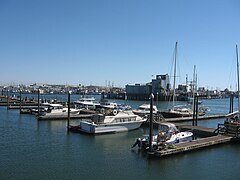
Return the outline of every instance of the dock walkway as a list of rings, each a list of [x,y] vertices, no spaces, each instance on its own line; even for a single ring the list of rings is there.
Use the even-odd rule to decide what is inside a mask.
[[[193,117],[191,116],[187,117],[183,117],[173,118],[165,118],[165,121],[170,122],[177,122],[192,121],[193,119]],[[224,118],[227,116],[223,114],[224,115],[214,115],[202,116],[198,116],[198,119],[196,120],[208,120],[213,119]]]
[[[176,154],[178,153],[182,153],[187,151],[194,150],[205,147],[209,147],[210,146],[224,143],[229,142],[232,140],[232,137],[223,135],[219,135],[215,136],[204,138],[199,139],[184,143],[175,144],[175,148],[173,149],[156,150],[152,152],[149,152],[153,155],[159,157]]]

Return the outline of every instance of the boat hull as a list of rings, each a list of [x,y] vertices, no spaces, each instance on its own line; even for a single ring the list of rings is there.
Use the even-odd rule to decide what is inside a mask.
[[[81,122],[79,127],[79,131],[91,134],[97,134],[110,133],[114,133],[128,131],[136,129],[138,129],[145,120],[141,120],[143,121],[130,122],[126,123],[120,123],[102,124],[96,124],[84,121]]]
[[[190,117],[194,115],[191,113],[182,113],[172,112],[168,111],[170,112],[161,112],[162,116],[165,118],[175,118],[186,117]],[[200,113],[197,115],[202,116],[206,115],[204,114],[206,113]]]

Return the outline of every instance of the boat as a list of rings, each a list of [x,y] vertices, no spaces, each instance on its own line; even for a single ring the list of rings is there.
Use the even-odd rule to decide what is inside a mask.
[[[140,105],[137,109],[133,110],[133,113],[139,115],[140,116],[144,116],[150,114],[150,104],[144,104]],[[156,106],[154,104],[153,106],[153,112],[154,114],[159,112],[158,111],[158,110]]]
[[[175,106],[175,98],[176,94],[175,91],[176,79],[176,75],[177,57],[177,45],[178,43],[176,41],[175,48],[174,65],[174,74],[173,79],[174,77],[173,86],[172,104],[172,108],[167,111],[161,111],[162,116],[165,118],[171,118],[186,117],[193,116],[193,108],[188,106],[184,105]],[[206,108],[199,108],[198,111],[198,116],[203,116],[207,113]],[[196,78],[195,73],[195,65],[194,67],[194,79],[195,79]],[[194,91],[195,89],[195,84],[193,87]],[[193,96],[195,93],[196,92],[193,92]],[[194,82],[196,80],[194,80],[192,81]]]
[[[237,86],[238,90],[237,88],[238,105],[238,110],[234,112],[230,112],[230,113],[226,115],[227,119],[224,122],[224,124],[228,126],[231,125],[240,125],[240,87],[239,72],[239,68],[238,53],[238,48],[236,44],[236,48],[237,64]],[[232,111],[233,109],[233,104],[232,106]],[[231,109],[229,110],[231,111]]]
[[[97,105],[99,105],[99,103],[95,102],[95,98],[91,97],[84,97],[86,98],[82,98],[74,102],[75,104],[79,106],[80,110],[81,108],[86,109],[95,110]]]
[[[40,109],[40,114],[39,115],[41,115],[47,112],[49,105],[49,103],[47,102],[40,104],[39,111]],[[38,109],[39,108],[32,108],[30,109],[31,113],[31,114],[38,115]]]
[[[116,115],[118,112],[118,104],[116,102],[112,102],[105,99],[103,99],[99,102],[101,103],[97,105],[96,106],[97,113],[98,112],[102,114],[107,115],[111,114]]]
[[[152,145],[154,149],[158,148],[158,146],[166,146],[166,145],[179,143],[191,141],[192,139],[193,133],[191,132],[186,131],[184,132],[180,132],[173,123],[164,122],[166,123],[160,123],[159,126],[158,130],[158,134],[152,136]],[[147,137],[139,138],[138,138],[132,148],[138,145],[139,148],[148,149],[149,147],[149,136],[145,136]]]
[[[168,110],[170,111],[162,111],[161,114],[162,114],[164,118],[171,118],[184,117],[188,117],[193,116],[193,112],[192,108],[187,106],[188,105],[177,105],[179,106],[174,106],[174,108],[170,109]],[[208,109],[209,108],[200,107],[198,110],[198,116],[204,116],[206,113]]]
[[[64,115],[68,114],[68,109],[67,107],[63,107],[63,105],[61,104],[49,104],[47,110],[46,109],[46,113],[43,114],[43,116],[50,115]],[[79,113],[80,109],[72,108],[70,108],[70,114],[77,114]]]
[[[82,120],[78,126],[69,126],[70,130],[84,132],[84,133],[93,134],[113,133],[127,131],[137,129],[141,126],[142,123],[146,121],[146,119],[132,113],[132,111],[119,111],[117,115],[109,116],[105,116],[102,114],[94,114],[90,121],[84,120]]]

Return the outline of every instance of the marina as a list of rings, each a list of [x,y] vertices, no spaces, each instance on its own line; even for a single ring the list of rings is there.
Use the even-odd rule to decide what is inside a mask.
[[[98,180],[192,180],[238,180],[240,163],[240,78],[238,47],[240,27],[239,22],[239,2],[235,0],[225,1],[151,1],[89,1],[29,1],[21,1],[13,0],[0,3],[1,36],[0,111],[0,180],[63,180],[67,179]]]
[[[142,173],[139,174],[139,171],[132,166],[132,168],[122,168],[126,173],[123,178],[135,177],[144,178],[149,178],[148,172],[151,172],[157,179],[159,170],[155,168],[169,168],[175,158],[179,162],[175,162],[175,166],[179,166],[186,161],[201,158],[204,164],[216,154],[216,158],[219,158],[219,153],[225,154],[230,150],[232,154],[226,157],[233,162],[238,154],[231,151],[239,148],[238,143],[231,143],[231,137],[216,134],[216,129],[218,124],[223,122],[222,118],[218,118],[213,114],[209,114],[209,118],[213,115],[214,119],[207,119],[198,121],[199,126],[192,126],[191,121],[193,120],[174,122],[177,127],[182,131],[190,131],[194,134],[201,137],[188,143],[175,145],[175,149],[169,149],[166,151],[155,151],[153,156],[140,151],[136,148],[131,150],[131,146],[135,139],[145,133],[148,133],[148,127],[143,126],[138,129],[133,131],[95,136],[86,135],[72,132],[67,130],[67,115],[61,120],[52,117],[52,120],[38,120],[35,116],[28,114],[20,114],[18,109],[11,109],[7,110],[6,106],[1,106],[0,110],[2,118],[0,126],[2,130],[2,137],[6,137],[12,141],[0,140],[4,144],[4,148],[0,150],[2,155],[2,163],[11,165],[18,177],[42,177],[47,173],[49,177],[59,178],[66,177],[76,177],[80,175],[86,178],[95,177],[87,172],[92,170],[81,171],[87,164],[95,169],[96,165],[93,165],[97,162],[100,163],[103,169],[108,169],[110,164],[112,171],[118,172],[116,169],[118,162],[113,162],[112,159],[120,159],[123,167],[127,167],[128,165],[137,163],[141,166],[150,163],[151,170],[147,171],[141,168]],[[225,117],[228,112],[228,99],[210,100],[205,103],[216,113],[223,115],[218,117]],[[5,168],[1,168],[1,173],[3,177],[10,179],[17,176],[10,173],[9,169]],[[76,125],[80,122],[78,118],[82,118],[88,114],[81,114],[84,116],[76,115],[71,115],[70,120],[70,124]],[[64,167],[69,173],[65,174],[61,173],[59,169],[64,161],[60,159],[55,158],[59,156],[63,156],[65,165]],[[12,142],[17,149],[11,157],[7,154]],[[177,173],[170,174],[166,171],[160,171],[165,177],[174,178],[178,177]],[[133,108],[137,108],[142,102],[128,101]],[[41,160],[38,158],[47,158],[46,163],[42,163],[40,168],[35,162]],[[214,103],[223,104],[221,111],[214,110]],[[14,162],[21,162],[23,164],[20,169],[17,163],[7,163],[9,157]],[[91,163],[88,159],[89,151],[95,160]],[[36,171],[32,172],[28,171],[28,166],[34,166]],[[43,166],[46,166],[45,173],[38,172]],[[219,167],[219,169],[224,168],[225,172],[233,171],[225,167]],[[196,168],[203,165],[199,162],[192,167]],[[212,125],[209,127],[201,127],[207,122]],[[26,160],[26,156],[21,153],[27,151],[27,156],[30,160]],[[116,177],[120,175],[119,173],[113,173],[111,176]],[[54,141],[55,143],[54,148],[49,148]],[[157,108],[165,106],[162,102]],[[16,139],[12,139],[13,133],[13,129]],[[219,144],[219,146],[210,146],[210,144]],[[222,155],[222,162],[227,160],[223,158],[226,156]],[[56,153],[55,148],[62,151]],[[209,149],[213,154],[209,157]],[[73,101],[79,96],[73,96]],[[43,150],[43,145],[49,150]],[[103,163],[103,157],[108,163]],[[48,170],[54,170],[58,175]],[[124,102],[118,101],[121,105]],[[220,175],[224,178],[224,173]],[[207,175],[208,177],[214,170]],[[40,153],[40,157],[36,155]],[[187,176],[187,173],[182,176]],[[236,175],[232,174],[233,178]],[[101,172],[95,172],[98,174]]]

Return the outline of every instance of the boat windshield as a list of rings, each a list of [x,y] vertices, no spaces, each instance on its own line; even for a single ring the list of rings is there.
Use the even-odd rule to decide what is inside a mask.
[[[170,124],[160,124],[159,127],[159,132],[163,132],[167,134],[175,132],[179,131],[178,130],[174,124],[168,123]]]

